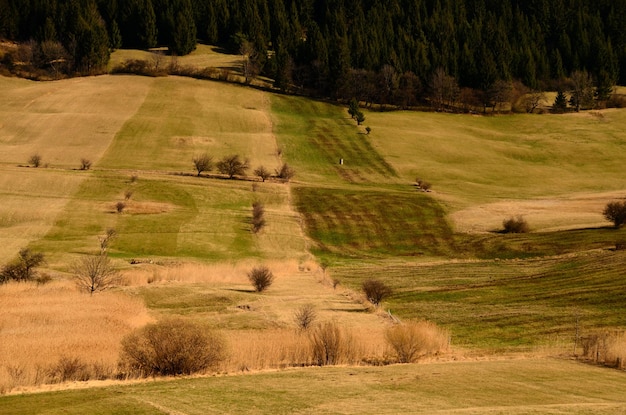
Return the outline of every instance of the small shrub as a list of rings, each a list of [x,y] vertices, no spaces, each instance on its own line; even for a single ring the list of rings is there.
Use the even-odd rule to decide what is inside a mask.
[[[260,266],[252,269],[247,275],[249,280],[257,292],[261,292],[268,288],[272,284],[274,280],[274,276],[272,272],[265,266]]]
[[[253,207],[252,218],[252,229],[254,233],[257,233],[265,226],[266,222],[264,216],[265,211],[262,203],[258,202],[254,202],[252,206]]]
[[[30,163],[33,167],[38,168],[41,164],[42,159],[41,155],[37,154],[33,154],[29,159],[29,165]]]
[[[412,363],[429,354],[434,354],[443,350],[447,347],[448,341],[448,334],[433,323],[427,322],[411,322],[393,326],[386,331],[386,340],[393,350],[396,360],[400,363]]]
[[[176,318],[147,325],[125,337],[122,341],[122,349],[120,355],[120,369],[128,375],[150,376],[187,375],[206,371],[215,368],[224,358],[224,344],[221,338],[214,333],[199,325],[180,318]]]
[[[113,228],[108,228],[105,233],[104,235],[98,237],[100,246],[101,253],[107,252],[106,251],[111,241],[117,236],[117,231]]]
[[[92,163],[89,159],[83,158],[82,157],[81,162],[80,170],[89,170],[92,164]]]
[[[126,203],[121,201],[120,201],[116,203],[115,208],[118,214],[119,213],[123,213],[123,212],[126,207]]]
[[[310,339],[313,363],[320,366],[329,365],[333,365],[350,362],[352,359],[353,350],[354,352],[352,337],[335,322],[326,322],[315,329],[310,335]]]
[[[527,233],[530,229],[528,224],[526,220],[521,216],[512,217],[503,221],[503,233]]]
[[[305,304],[295,311],[294,316],[294,320],[297,326],[301,330],[306,330],[310,328],[313,324],[317,317],[317,313],[314,306],[311,304]]]
[[[134,174],[130,176],[130,180],[129,178],[131,184],[132,184],[136,183],[138,179],[138,175]]]
[[[281,168],[276,170],[276,176],[281,179],[288,181],[294,177],[295,175],[295,170],[290,167],[287,163],[285,163],[280,167]]]
[[[429,182],[418,178],[416,181],[417,187],[421,189],[426,192],[427,192],[432,188],[432,184]]]
[[[609,221],[613,222],[615,228],[620,228],[626,221],[626,202],[619,202],[609,202],[603,211],[603,216]]]
[[[392,289],[381,281],[376,279],[370,279],[362,282],[362,289],[368,301],[370,301],[373,305],[378,306],[382,300],[392,294]]]
[[[41,265],[45,262],[45,258],[43,254],[34,252],[27,248],[25,248],[20,250],[18,257],[15,261],[4,266],[0,272],[0,283],[5,283],[11,280],[18,281],[28,281],[33,280],[36,276],[35,268]]]
[[[368,126],[364,129],[366,130],[366,134],[369,135],[371,132],[372,131],[371,127]]]
[[[57,383],[71,381],[84,381],[89,380],[90,374],[87,366],[79,357],[74,357],[62,356],[57,363],[50,367],[48,371],[48,374],[51,379],[52,383]]]

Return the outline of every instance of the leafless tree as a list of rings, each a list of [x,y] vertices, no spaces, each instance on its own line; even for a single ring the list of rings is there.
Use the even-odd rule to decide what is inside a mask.
[[[260,166],[256,169],[255,169],[253,173],[261,178],[264,183],[269,177],[270,179],[271,175],[270,171],[263,166]]]
[[[582,108],[590,108],[593,104],[594,95],[593,80],[590,74],[586,71],[574,71],[571,76],[572,89],[571,93],[570,104],[574,107],[577,112]]]
[[[533,113],[536,108],[544,101],[546,100],[546,96],[544,92],[539,90],[534,90],[525,95],[523,100],[524,106],[527,113]]]
[[[259,71],[258,66],[258,55],[256,51],[252,42],[245,40],[242,41],[240,48],[240,54],[242,57],[242,72],[245,79],[245,83],[247,84],[251,82],[251,80],[255,78]]]
[[[84,290],[92,294],[97,291],[102,291],[111,287],[117,283],[119,277],[117,272],[112,266],[106,253],[102,252],[101,254],[93,256],[88,256],[81,259],[74,264],[72,268],[75,278],[76,283],[80,290]]]
[[[249,167],[249,161],[240,159],[239,155],[231,155],[225,157],[217,163],[217,168],[220,173],[225,174],[231,179],[236,175],[245,175],[245,173]]]
[[[453,76],[447,75],[444,69],[440,67],[434,72],[431,82],[431,97],[434,107],[438,110],[443,110],[447,106],[452,105],[456,100],[459,94],[459,88],[456,80]]]
[[[109,228],[104,235],[98,237],[100,245],[101,253],[103,253],[107,250],[110,243],[117,235],[117,233],[115,229],[111,228]]]
[[[194,156],[193,161],[194,166],[198,173],[197,172],[198,177],[204,171],[210,171],[213,166],[213,158],[207,154],[205,153]]]
[[[92,164],[91,160],[84,158],[83,159],[82,157],[81,162],[80,170],[89,170]]]
[[[36,153],[37,154],[33,154],[29,159],[29,163],[31,164],[36,168],[40,166],[42,158],[40,154]]]

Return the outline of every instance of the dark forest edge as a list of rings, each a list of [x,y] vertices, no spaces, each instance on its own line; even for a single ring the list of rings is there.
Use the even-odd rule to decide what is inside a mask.
[[[519,102],[518,111],[533,112],[545,89],[560,92],[553,106],[555,110],[580,109],[624,105],[624,99],[612,95],[614,85],[626,83],[626,3],[607,0],[512,0],[505,2],[490,0],[390,0],[383,3],[364,0],[211,0],[128,0],[120,3],[110,0],[0,0],[0,38],[13,42],[13,46],[0,53],[1,64],[5,72],[36,79],[47,79],[104,73],[112,51],[119,48],[148,49],[164,45],[172,56],[186,55],[194,50],[198,42],[220,45],[241,57],[241,68],[237,76],[211,68],[206,69],[173,67],[167,73],[248,83],[260,75],[272,80],[271,88],[287,92],[349,101],[352,97],[366,105],[376,103],[379,107],[411,108],[426,106],[439,110],[470,111],[499,111],[512,102]],[[130,62],[115,71],[149,74],[149,62]]]

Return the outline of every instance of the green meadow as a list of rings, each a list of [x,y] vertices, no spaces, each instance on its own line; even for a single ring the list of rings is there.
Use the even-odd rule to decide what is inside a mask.
[[[365,111],[366,123],[358,127],[342,105],[265,92],[229,84],[176,77],[150,78],[117,75],[41,83],[0,77],[0,263],[5,264],[24,246],[46,254],[45,270],[55,282],[71,280],[70,266],[78,257],[99,252],[99,238],[111,227],[118,233],[107,252],[129,281],[114,292],[141,301],[153,319],[177,314],[234,333],[293,329],[292,312],[298,304],[314,303],[323,320],[344,322],[358,331],[390,326],[387,311],[400,320],[428,320],[449,331],[451,352],[432,361],[409,365],[309,368],[243,373],[229,371],[226,376],[166,380],[0,397],[0,413],[143,413],[147,414],[244,413],[626,413],[623,372],[570,360],[579,337],[599,331],[624,331],[626,254],[615,246],[626,239],[625,230],[612,228],[600,213],[607,202],[626,198],[625,110],[607,110],[568,114],[478,116],[433,113]],[[230,180],[213,170],[198,176],[191,159],[204,152],[216,161],[234,153],[250,161],[247,175]],[[245,276],[247,268],[257,263],[267,263],[281,275],[267,294],[252,293]],[[366,304],[359,291],[363,280],[379,278],[394,290],[378,310]],[[286,162],[296,171],[289,183],[274,178],[263,182],[251,172],[261,165],[273,172]],[[528,220],[531,233],[501,234],[502,220],[520,215]],[[251,231],[252,203],[263,202],[267,224],[258,235]],[[44,166],[29,167],[28,158],[39,152]],[[431,192],[418,189],[416,178],[432,183]],[[81,157],[93,161],[91,170],[79,170]]]

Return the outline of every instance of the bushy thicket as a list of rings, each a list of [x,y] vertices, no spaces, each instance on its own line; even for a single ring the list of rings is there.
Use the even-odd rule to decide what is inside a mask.
[[[223,340],[215,333],[198,324],[180,318],[176,318],[147,325],[124,338],[122,342],[122,349],[120,357],[120,370],[130,376],[184,375],[207,371],[217,366],[223,359],[225,350]]]
[[[526,233],[530,231],[530,228],[526,220],[521,216],[513,217],[503,220],[503,233]]]
[[[275,278],[273,274],[268,267],[264,266],[258,266],[249,271],[247,275],[250,282],[254,288],[257,292],[261,292],[265,290],[273,283]]]
[[[415,362],[423,357],[438,353],[448,348],[449,336],[447,332],[431,322],[421,321],[423,322],[409,322],[395,325],[388,329],[386,333],[386,339],[392,349],[398,363],[410,363]]]

